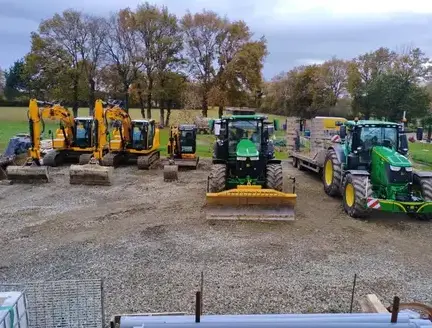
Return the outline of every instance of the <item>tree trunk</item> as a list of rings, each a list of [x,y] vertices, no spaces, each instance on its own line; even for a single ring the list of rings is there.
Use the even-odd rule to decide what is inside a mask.
[[[223,115],[224,107],[223,105],[219,105],[218,114],[220,119]]]
[[[129,112],[129,85],[126,83],[125,82],[123,90],[124,94],[125,108],[125,110],[128,114]]]
[[[89,116],[93,116],[95,100],[95,83],[94,79],[90,78],[89,81]]]
[[[208,98],[207,93],[206,91],[203,95],[202,100],[202,113],[203,117],[207,117],[208,107]]]
[[[77,78],[76,78],[74,82],[73,89],[73,113],[74,117],[77,117],[78,115],[78,111],[79,107],[78,100],[79,91],[78,86],[79,82]]]
[[[161,128],[163,128],[165,123],[165,115],[163,102],[161,102],[160,107],[160,123],[159,123]]]
[[[138,82],[137,86],[139,102],[140,102],[140,110],[142,118],[145,118],[145,105],[142,93],[141,86]]]
[[[147,118],[150,119],[151,119],[152,98],[153,83],[153,79],[151,78],[149,78],[148,83],[148,87],[147,104]]]
[[[167,113],[166,117],[165,126],[169,126],[170,122],[170,117],[172,105],[172,100],[169,100],[167,104]]]

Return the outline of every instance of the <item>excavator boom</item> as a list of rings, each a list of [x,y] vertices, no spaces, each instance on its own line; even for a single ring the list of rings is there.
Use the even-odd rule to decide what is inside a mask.
[[[48,167],[41,166],[42,158],[40,150],[41,126],[41,121],[40,110],[36,99],[31,99],[29,105],[28,115],[31,143],[31,147],[28,151],[29,157],[24,166],[11,165],[6,168],[6,171],[8,179],[14,182],[30,183],[49,182]]]
[[[82,165],[71,165],[69,172],[70,178],[70,184],[97,185],[111,185],[112,182],[113,168],[109,167],[101,166],[100,163],[107,145],[107,128],[105,122],[105,111],[102,100],[98,99],[95,104],[94,113],[95,134],[94,137],[94,150],[89,162]]]

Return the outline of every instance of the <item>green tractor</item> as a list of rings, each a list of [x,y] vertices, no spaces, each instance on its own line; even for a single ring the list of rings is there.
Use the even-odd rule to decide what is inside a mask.
[[[214,149],[212,169],[209,175],[207,193],[208,217],[216,219],[279,220],[290,220],[294,219],[295,193],[283,193],[283,174],[281,161],[274,158],[274,151],[270,136],[271,127],[265,116],[257,115],[231,115],[214,121],[214,132],[217,137]]]
[[[356,218],[366,218],[372,209],[390,212],[400,212],[419,219],[426,220],[432,218],[432,172],[422,172],[414,171],[411,163],[407,157],[408,149],[407,139],[402,124],[387,122],[367,120],[346,121],[340,128],[340,143],[335,143],[327,150],[323,170],[323,182],[325,192],[332,197],[342,194],[344,209],[349,216]]]

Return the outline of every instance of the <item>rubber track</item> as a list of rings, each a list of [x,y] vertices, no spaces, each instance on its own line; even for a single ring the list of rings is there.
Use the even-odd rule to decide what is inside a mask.
[[[342,173],[341,164],[339,161],[335,152],[332,148],[326,155],[326,159],[324,163],[323,176],[324,191],[330,196],[337,196],[341,194],[342,177]],[[328,159],[332,161],[333,171],[333,178],[332,182],[330,186],[326,186],[325,179],[325,163],[326,163]]]
[[[282,165],[280,164],[269,164],[267,165],[266,180],[266,184],[267,188],[272,189],[283,192],[283,176]]]
[[[344,179],[343,187],[349,179],[354,187],[355,196],[355,200],[354,205],[351,209],[347,207],[345,208],[349,215],[355,218],[363,218],[367,217],[372,210],[366,207],[367,202],[367,198],[372,197],[372,189],[371,184],[367,176],[356,176],[349,174],[347,174]],[[344,202],[344,208],[345,206],[345,200]],[[367,185],[367,190],[365,189]]]
[[[57,166],[60,164],[58,159],[57,156],[61,156],[60,152],[59,152],[55,150],[49,150],[51,151],[47,152],[43,158],[43,165],[46,166],[56,167]]]
[[[226,165],[224,164],[213,164],[212,167],[210,175],[209,184],[209,192],[216,193],[225,190],[226,184]]]
[[[108,153],[104,155],[102,159],[102,165],[105,166],[113,166],[113,167],[117,166],[117,162],[118,162],[116,157],[120,156],[120,154],[112,153]]]
[[[88,164],[93,154],[81,154],[79,157],[79,165],[83,165]]]
[[[138,170],[139,169],[149,169],[153,164],[159,160],[160,156],[160,151],[155,151],[157,152],[154,152],[149,155],[142,156],[138,156],[137,161]]]

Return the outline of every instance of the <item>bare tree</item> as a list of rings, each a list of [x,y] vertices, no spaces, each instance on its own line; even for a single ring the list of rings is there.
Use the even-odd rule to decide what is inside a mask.
[[[203,116],[207,117],[209,91],[211,90],[213,77],[215,74],[216,57],[221,38],[225,32],[225,22],[217,13],[205,10],[201,13],[197,13],[193,15],[189,12],[182,18],[181,23],[184,33],[186,52],[190,62],[190,71],[202,86],[202,112]]]
[[[89,91],[89,105],[90,115],[93,114],[95,100],[96,78],[97,71],[100,66],[103,52],[103,45],[107,35],[107,31],[104,19],[96,16],[86,15],[83,18],[83,22],[81,25],[81,41],[83,45],[80,50],[82,60],[88,83]]]
[[[5,77],[4,72],[1,68],[0,66],[0,97],[2,97],[4,93],[5,83]]]
[[[173,68],[171,67],[180,61],[179,54],[182,49],[182,42],[181,35],[176,16],[169,13],[167,7],[152,5],[147,2],[138,7],[134,16],[134,27],[137,32],[139,43],[139,54],[138,59],[143,63],[143,72],[146,78],[147,94],[147,117],[151,119],[151,112],[155,82],[159,77],[159,82],[164,83],[164,77],[166,72]],[[164,121],[162,107],[161,116],[161,125]]]
[[[323,63],[321,67],[322,71],[323,79],[326,86],[332,93],[334,97],[332,106],[335,106],[337,101],[346,90],[348,78],[347,74],[348,64],[346,61],[333,57],[332,59]]]
[[[128,110],[129,106],[129,89],[132,83],[136,80],[138,71],[143,64],[137,60],[138,52],[137,39],[136,30],[132,28],[130,24],[132,13],[129,9],[124,9],[115,14],[112,15],[108,21],[107,28],[108,34],[104,41],[104,48],[107,55],[107,60],[109,64],[115,71],[122,85],[122,89],[124,96],[126,109]]]

